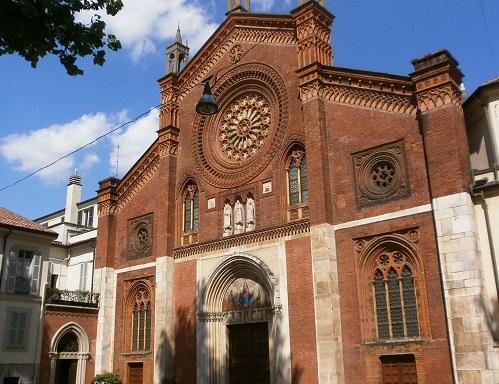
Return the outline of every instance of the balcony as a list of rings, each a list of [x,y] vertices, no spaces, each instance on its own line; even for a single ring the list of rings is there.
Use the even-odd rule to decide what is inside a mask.
[[[46,303],[49,304],[61,305],[78,306],[94,308],[98,308],[99,304],[99,294],[88,291],[78,290],[73,291],[67,290],[62,290],[55,288],[47,288],[46,295]]]

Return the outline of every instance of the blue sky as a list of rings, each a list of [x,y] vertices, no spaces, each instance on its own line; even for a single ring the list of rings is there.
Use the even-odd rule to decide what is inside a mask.
[[[164,48],[172,41],[179,21],[184,40],[188,40],[192,56],[225,17],[226,0],[197,1],[177,0],[123,0],[125,7],[116,18],[108,20],[108,28],[122,41],[124,48],[118,53],[108,52],[104,67],[93,66],[88,59],[80,62],[85,72],[84,76],[70,77],[54,57],[44,57],[35,70],[18,56],[0,56],[0,188],[10,184],[111,129],[141,114],[159,103],[159,90],[156,80],[165,74]],[[327,0],[325,5],[336,17],[333,27],[334,64],[338,66],[402,74],[412,72],[411,60],[440,48],[447,48],[456,57],[465,76],[464,81],[469,94],[482,83],[499,75],[499,32],[497,28],[499,17],[499,0],[421,0],[417,2],[396,0]],[[67,180],[76,167],[83,180],[83,200],[94,196],[100,180],[113,174],[118,144],[120,149],[118,177],[122,176],[156,137],[157,115],[154,111],[95,144],[13,187],[0,191],[0,205],[31,218],[35,218],[63,207]],[[296,6],[296,0],[252,1],[252,11],[287,13]],[[491,44],[490,48],[481,8],[482,3]]]

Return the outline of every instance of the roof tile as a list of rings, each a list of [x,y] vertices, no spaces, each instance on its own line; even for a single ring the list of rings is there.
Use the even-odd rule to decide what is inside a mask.
[[[9,226],[32,231],[41,232],[48,234],[56,235],[57,233],[49,229],[44,226],[15,213],[5,208],[0,207],[0,226]]]

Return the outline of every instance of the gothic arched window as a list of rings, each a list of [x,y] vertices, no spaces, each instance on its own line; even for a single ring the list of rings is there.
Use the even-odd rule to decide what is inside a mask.
[[[197,186],[194,184],[189,184],[186,189],[184,194],[183,205],[183,233],[197,231],[199,222],[199,194]]]
[[[130,349],[133,351],[149,351],[151,346],[151,309],[150,292],[144,287],[140,287],[132,297],[132,301],[129,307],[131,311],[130,315],[131,319],[131,344]]]
[[[413,271],[408,263],[405,255],[397,251],[393,251],[389,252],[385,251],[376,260],[376,267],[372,276],[376,323],[377,327],[377,335],[379,339],[404,338],[413,338],[420,336],[415,284]]]
[[[302,208],[308,205],[309,198],[307,173],[306,154],[302,149],[296,148],[290,152],[287,164],[287,192],[289,211],[288,219],[293,220],[302,218],[307,215],[308,210]]]

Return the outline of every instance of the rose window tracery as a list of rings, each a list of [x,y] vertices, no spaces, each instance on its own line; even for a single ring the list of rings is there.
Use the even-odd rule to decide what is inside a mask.
[[[211,185],[223,188],[231,188],[242,185],[253,179],[267,167],[283,144],[288,120],[288,98],[286,85],[277,71],[270,66],[258,63],[246,63],[233,68],[217,80],[212,89],[213,94],[222,108],[218,114],[211,116],[196,115],[193,125],[192,141],[193,156],[198,173],[204,181]],[[234,53],[239,51],[235,48]]]
[[[408,196],[409,192],[409,187],[403,141],[389,144],[359,152],[353,154],[353,163],[358,206],[363,207],[382,202]]]
[[[258,149],[262,147],[270,131],[271,119],[271,112],[269,104],[265,98],[260,95],[254,94],[246,94],[236,99],[226,110],[223,117],[218,138],[218,142],[221,150],[230,160],[235,161],[245,160],[256,154]]]
[[[395,174],[395,170],[391,163],[381,163],[376,165],[372,171],[372,175],[371,178],[376,187],[382,189],[389,188],[393,181]]]

